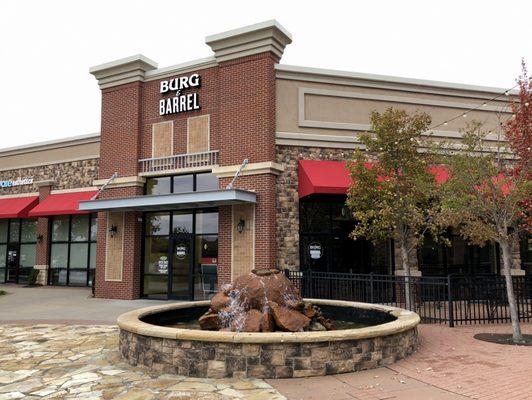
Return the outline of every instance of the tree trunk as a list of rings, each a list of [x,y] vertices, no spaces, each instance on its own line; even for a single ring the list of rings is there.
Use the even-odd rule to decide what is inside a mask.
[[[412,310],[411,297],[411,279],[410,262],[408,253],[407,244],[405,239],[401,239],[400,244],[402,264],[404,272],[405,286],[405,305],[407,310]]]
[[[521,331],[516,300],[514,295],[513,280],[511,274],[511,260],[510,245],[508,239],[501,239],[499,242],[502,252],[503,264],[503,272],[505,277],[507,292],[508,301],[510,312],[513,334],[513,342],[523,342],[523,337]]]

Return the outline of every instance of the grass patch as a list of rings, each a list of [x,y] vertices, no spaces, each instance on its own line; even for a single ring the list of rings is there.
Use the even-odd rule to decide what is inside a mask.
[[[7,292],[3,290],[0,290],[0,296],[8,294],[7,293]]]

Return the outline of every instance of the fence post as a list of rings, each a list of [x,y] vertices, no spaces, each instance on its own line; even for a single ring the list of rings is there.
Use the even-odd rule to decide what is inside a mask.
[[[448,307],[449,327],[454,327],[454,316],[453,303],[452,294],[451,281],[452,283],[451,275],[447,275],[447,283]]]
[[[370,275],[370,303],[374,304],[374,285],[373,276],[373,272],[371,272]]]
[[[308,290],[309,296],[310,298],[314,298],[313,289],[313,284],[312,279],[313,281],[312,275],[312,271],[309,267],[308,272],[308,280],[309,292]]]

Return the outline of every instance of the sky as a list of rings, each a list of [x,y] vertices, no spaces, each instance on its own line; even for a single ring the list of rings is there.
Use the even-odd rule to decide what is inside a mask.
[[[205,36],[275,18],[292,34],[293,43],[286,48],[281,63],[295,65],[508,88],[512,87],[520,71],[521,57],[532,64],[532,1],[518,0],[420,1],[416,0],[316,1],[279,1],[225,0],[193,2],[158,0],[74,0],[1,0],[0,5],[0,74],[2,81],[0,88],[0,148],[99,132],[101,95],[96,81],[88,71],[91,66],[140,53],[157,62],[162,67],[211,56],[213,51],[204,43]]]

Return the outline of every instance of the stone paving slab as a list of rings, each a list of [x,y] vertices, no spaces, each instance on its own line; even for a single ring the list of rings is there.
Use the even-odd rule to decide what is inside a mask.
[[[29,326],[25,324],[0,325],[0,399],[112,399],[125,400],[176,399],[183,400],[192,399],[215,400],[245,399],[256,400],[282,400],[286,398],[264,381],[256,379],[210,379],[190,378],[174,375],[162,375],[128,365],[120,359],[117,348],[118,336],[118,328],[111,326],[62,325],[38,324]]]

